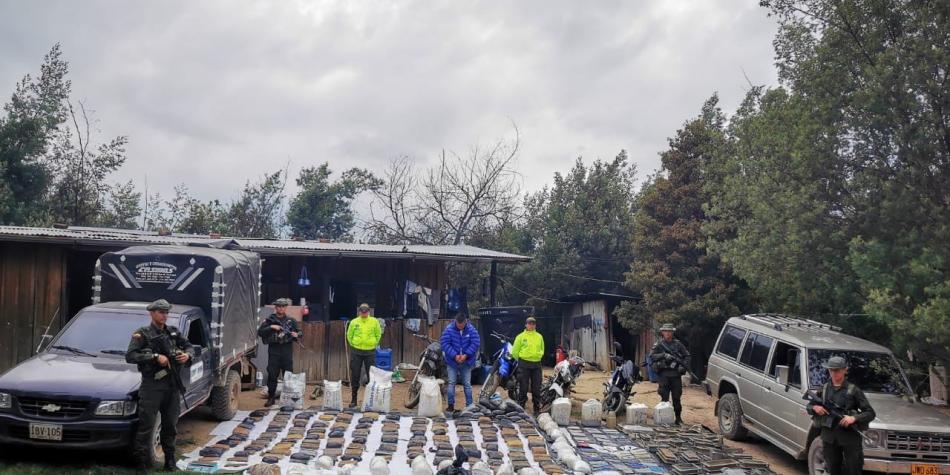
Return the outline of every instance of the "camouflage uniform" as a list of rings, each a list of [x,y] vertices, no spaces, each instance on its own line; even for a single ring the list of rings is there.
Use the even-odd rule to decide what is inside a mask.
[[[152,431],[157,413],[161,413],[161,423],[160,438],[165,457],[166,465],[174,465],[176,428],[180,410],[180,391],[170,371],[176,371],[181,367],[174,360],[174,351],[181,351],[188,354],[190,363],[194,356],[192,345],[184,338],[176,327],[166,325],[163,329],[151,324],[135,331],[131,338],[126,355],[126,361],[137,365],[142,377],[142,382],[139,390],[138,413],[139,421],[134,444],[134,454],[140,467],[147,467],[152,463],[149,459],[149,447],[152,443]],[[157,359],[159,354],[165,354],[169,359],[171,368],[159,366]],[[171,348],[172,354],[166,354],[167,348]]]
[[[681,423],[681,415],[682,409],[681,398],[683,389],[681,376],[686,373],[687,368],[679,362],[687,362],[691,354],[683,343],[674,338],[671,342],[667,342],[661,337],[651,350],[651,356],[652,368],[659,378],[658,385],[658,392],[663,402],[669,402],[672,395],[672,403],[674,410],[676,424]],[[664,324],[660,331],[675,331],[674,327],[669,324]]]
[[[807,412],[813,416],[813,424],[821,428],[820,434],[826,471],[831,475],[848,474],[861,474],[863,469],[863,448],[861,435],[851,427],[836,426],[831,428],[825,426],[825,418],[832,416],[819,416],[812,410],[816,404],[810,402],[807,406]],[[830,379],[817,394],[826,409],[835,408],[845,415],[850,415],[855,418],[854,427],[860,430],[866,430],[870,422],[874,420],[876,414],[862,390],[846,379],[840,387],[834,387]],[[826,365],[827,368],[846,367],[844,359],[840,357],[832,357]]]

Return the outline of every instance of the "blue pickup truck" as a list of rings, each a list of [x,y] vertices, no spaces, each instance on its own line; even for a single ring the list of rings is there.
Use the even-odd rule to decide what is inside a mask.
[[[130,446],[138,424],[137,401],[141,378],[135,366],[124,361],[131,333],[151,322],[145,305],[160,297],[174,303],[166,323],[178,327],[195,348],[194,362],[180,368],[184,392],[183,413],[202,404],[209,404],[216,418],[227,421],[235,413],[243,379],[251,379],[249,360],[256,348],[256,331],[259,309],[260,258],[257,254],[241,250],[183,246],[140,246],[102,255],[96,265],[94,303],[77,313],[42,351],[0,376],[0,444],[82,449],[104,449]],[[156,442],[153,455],[156,461],[162,461],[161,449]]]

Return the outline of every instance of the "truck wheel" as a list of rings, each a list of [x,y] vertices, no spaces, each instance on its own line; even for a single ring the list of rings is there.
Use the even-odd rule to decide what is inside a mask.
[[[148,449],[148,457],[152,462],[153,465],[160,465],[164,463],[164,452],[160,443],[161,421],[161,414],[160,412],[156,414],[156,419],[155,424],[152,430],[151,443]]]
[[[826,474],[825,464],[822,441],[820,437],[815,437],[809,446],[808,455],[808,469],[809,475],[822,475]]]
[[[718,420],[719,428],[724,437],[731,440],[743,440],[748,434],[747,429],[743,426],[742,421],[743,415],[738,395],[734,393],[729,393],[724,395],[720,398]]]
[[[213,387],[211,393],[211,405],[213,416],[220,421],[226,421],[233,418],[238,409],[239,396],[241,391],[241,381],[240,374],[234,370],[230,370],[227,375],[226,382],[223,387]]]

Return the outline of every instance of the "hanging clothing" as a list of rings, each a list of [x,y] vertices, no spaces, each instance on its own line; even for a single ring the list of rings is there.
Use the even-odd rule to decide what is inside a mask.
[[[419,308],[430,325],[435,323],[431,310],[430,302],[429,300],[432,293],[431,289],[421,286],[417,286],[418,304]]]

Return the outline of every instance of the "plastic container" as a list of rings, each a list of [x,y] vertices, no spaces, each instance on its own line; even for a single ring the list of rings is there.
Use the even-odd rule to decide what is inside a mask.
[[[378,368],[383,369],[387,371],[392,371],[392,348],[377,348],[375,358],[375,364]]]
[[[675,415],[673,407],[670,402],[660,402],[654,409],[654,425],[672,425],[675,420]]]
[[[569,425],[572,406],[570,399],[565,397],[555,399],[551,406],[551,418],[560,426],[565,426]]]
[[[645,404],[639,403],[631,403],[626,406],[626,416],[625,423],[628,425],[646,425],[648,408]]]
[[[606,427],[612,429],[616,429],[617,425],[617,416],[615,411],[609,411],[606,416]]]
[[[602,411],[602,406],[600,402],[594,399],[588,399],[582,406],[582,411],[581,422],[583,426],[594,427],[598,427],[601,425]]]

